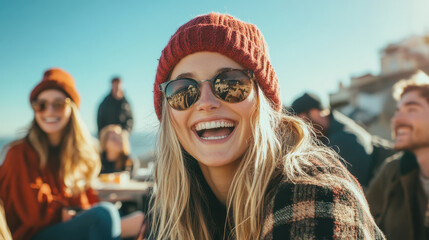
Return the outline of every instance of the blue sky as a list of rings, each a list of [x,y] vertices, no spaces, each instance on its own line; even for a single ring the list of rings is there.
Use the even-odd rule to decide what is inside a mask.
[[[161,52],[171,36],[179,26],[195,16],[213,11],[230,14],[258,26],[264,35],[269,47],[271,60],[280,81],[283,103],[288,105],[305,91],[310,91],[320,95],[326,106],[328,93],[336,91],[339,81],[348,85],[350,76],[356,76],[368,72],[378,75],[380,49],[392,42],[396,42],[412,34],[429,33],[429,0],[361,0],[357,1],[325,0],[222,1],[190,1],[100,0],[77,0],[69,1],[47,0],[0,0],[0,136],[14,136],[28,126],[33,116],[28,100],[29,92],[40,80],[45,69],[55,66],[63,68],[74,76],[82,100],[81,115],[93,133],[96,129],[96,111],[100,102],[108,92],[112,76],[118,75],[122,77],[127,96],[134,110],[136,131],[154,131],[158,123],[153,107],[153,96],[152,92],[157,62]]]

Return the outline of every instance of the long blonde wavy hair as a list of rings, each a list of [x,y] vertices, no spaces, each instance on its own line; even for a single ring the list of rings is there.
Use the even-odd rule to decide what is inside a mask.
[[[305,169],[314,167],[314,161],[322,166],[335,167],[344,178],[345,184],[354,194],[369,215],[369,210],[361,190],[351,178],[344,167],[335,163],[339,156],[329,148],[320,145],[310,127],[300,119],[291,115],[277,112],[273,109],[261,90],[255,85],[258,101],[257,106],[251,116],[252,138],[246,151],[243,156],[229,189],[226,203],[227,211],[227,217],[226,221],[231,227],[231,236],[222,235],[224,239],[259,239],[262,233],[264,217],[268,210],[269,203],[275,194],[274,180],[280,178],[284,181],[294,182],[312,178],[306,173]],[[155,170],[155,176],[156,186],[152,201],[152,233],[156,239],[212,239],[212,233],[206,209],[203,204],[204,196],[201,185],[196,177],[195,170],[190,167],[189,158],[180,144],[171,121],[168,104],[163,100],[162,115],[157,146],[157,166]]]
[[[60,166],[59,173],[64,182],[66,188],[66,192],[73,195],[77,195],[81,193],[91,186],[94,179],[100,171],[101,165],[96,145],[80,116],[78,109],[75,103],[71,100],[70,104],[71,110],[71,115],[68,123],[63,131],[62,139],[60,143]],[[40,161],[40,168],[43,168],[47,165],[49,152],[49,142],[47,134],[40,128],[35,119],[31,123],[26,139],[27,138],[38,154]]]

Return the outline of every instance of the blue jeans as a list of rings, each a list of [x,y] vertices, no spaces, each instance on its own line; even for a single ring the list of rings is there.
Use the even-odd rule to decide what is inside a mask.
[[[59,239],[66,240],[79,239],[97,240],[120,239],[121,229],[121,222],[118,210],[114,206],[113,204],[107,202],[103,202],[87,210],[82,212],[72,219],[65,222],[53,225],[42,230],[35,235],[31,240],[40,240]]]

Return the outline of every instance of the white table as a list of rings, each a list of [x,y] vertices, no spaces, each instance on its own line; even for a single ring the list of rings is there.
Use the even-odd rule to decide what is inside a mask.
[[[130,180],[129,182],[117,184],[118,183],[108,183],[97,181],[94,185],[94,189],[98,191],[99,196],[100,200],[105,201],[113,202],[120,201],[136,201],[138,209],[142,209],[143,205],[143,196],[150,193],[153,187],[154,183],[152,182],[141,182]]]

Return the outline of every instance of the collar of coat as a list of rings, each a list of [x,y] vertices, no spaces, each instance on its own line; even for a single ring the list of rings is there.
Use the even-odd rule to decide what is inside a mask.
[[[413,153],[408,151],[403,151],[405,152],[401,153],[402,155],[400,158],[400,171],[401,175],[405,175],[409,173],[414,170],[419,168],[416,157],[415,156]]]

